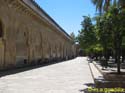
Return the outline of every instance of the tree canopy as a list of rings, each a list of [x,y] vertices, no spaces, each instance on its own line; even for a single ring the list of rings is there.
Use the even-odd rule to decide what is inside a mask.
[[[125,53],[121,52],[121,50],[125,50],[125,15],[125,0],[92,0],[92,1],[96,6],[96,10],[97,8],[100,12],[104,11],[103,14],[99,15],[94,17],[95,23],[93,24],[92,20],[93,18],[88,17],[90,16],[86,16],[82,17],[85,19],[81,22],[82,28],[79,32],[78,39],[81,48],[83,48],[85,54],[86,53],[88,55],[92,53],[95,54],[99,54],[103,55],[106,59],[106,63],[107,62],[110,55],[109,51],[110,52],[112,52],[112,56],[115,56],[115,61],[117,64],[117,71],[120,75],[120,66],[121,62],[120,60],[120,56],[122,56],[122,58],[125,58]]]

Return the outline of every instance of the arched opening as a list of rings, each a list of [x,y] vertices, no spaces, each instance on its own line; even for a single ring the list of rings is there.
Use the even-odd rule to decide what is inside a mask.
[[[4,64],[5,66],[4,59],[4,49],[5,51],[4,47],[4,43],[1,38],[3,37],[3,32],[4,28],[3,30],[3,25],[1,21],[0,22],[0,69],[4,69]]]
[[[0,23],[0,39],[3,35],[3,28],[1,20]]]

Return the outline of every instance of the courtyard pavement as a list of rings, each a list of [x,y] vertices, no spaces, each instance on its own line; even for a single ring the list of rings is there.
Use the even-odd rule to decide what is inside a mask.
[[[72,60],[66,61],[59,63],[51,65],[40,67],[32,69],[31,69],[17,73],[12,73],[14,74],[7,75],[0,77],[0,93],[87,93],[85,92],[84,92],[89,85],[93,85],[94,81],[93,81],[92,77],[86,57],[78,57]]]

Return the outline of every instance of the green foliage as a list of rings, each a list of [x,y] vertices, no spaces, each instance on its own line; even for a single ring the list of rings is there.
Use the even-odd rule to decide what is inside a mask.
[[[94,5],[96,6],[96,10],[97,10],[101,13],[105,11],[106,13],[109,9],[111,5],[112,6],[120,8],[125,8],[125,0],[91,0]]]
[[[119,74],[120,72],[120,61],[121,51],[119,50],[124,50],[125,48],[125,0],[113,0],[114,2],[112,3],[111,1],[109,5],[108,4],[108,9],[103,13],[105,14],[95,17],[96,21],[96,32],[98,37],[96,38],[99,40],[99,44],[101,44],[103,48],[105,58],[107,55],[107,53],[109,49],[113,51],[115,55],[115,60],[117,63],[117,70]],[[105,6],[103,4],[105,0],[99,0],[101,1],[97,0],[92,0],[95,2],[93,2],[96,6],[99,9],[103,9],[101,8]],[[101,6],[102,7],[98,7],[99,2]],[[110,1],[108,0],[106,0],[106,1]],[[122,56],[124,54],[123,52]]]
[[[81,47],[81,49],[82,47],[84,51],[87,55],[88,54],[98,51],[102,51],[104,49],[101,47],[102,46],[98,44],[98,40],[97,37],[98,37],[97,33],[95,29],[96,28],[92,23],[92,19],[88,16],[84,16],[84,19],[81,24],[82,26],[82,28],[80,32],[79,30],[79,34],[77,38]]]
[[[72,39],[74,44],[76,43],[74,42],[78,41],[76,39],[76,37],[73,31],[70,35]]]

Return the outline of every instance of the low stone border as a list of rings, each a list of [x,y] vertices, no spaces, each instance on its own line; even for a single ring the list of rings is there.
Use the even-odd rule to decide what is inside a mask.
[[[105,88],[103,87],[109,88],[116,87],[120,87],[125,88],[125,75],[118,75],[110,74],[110,71],[106,70],[102,71],[101,65],[100,67],[96,62],[92,62],[94,63],[90,63],[88,64],[93,64],[93,66],[97,69],[99,73],[101,73],[103,78],[102,79],[98,78],[95,77],[93,73],[95,73],[95,70],[94,72],[92,68],[91,67],[91,71],[93,75],[93,76],[96,86],[97,87],[101,87]]]
[[[97,86],[101,84],[97,82],[100,81],[104,80],[103,76],[98,70],[93,63],[88,63],[92,76],[93,79],[95,83],[95,87],[99,87]]]

